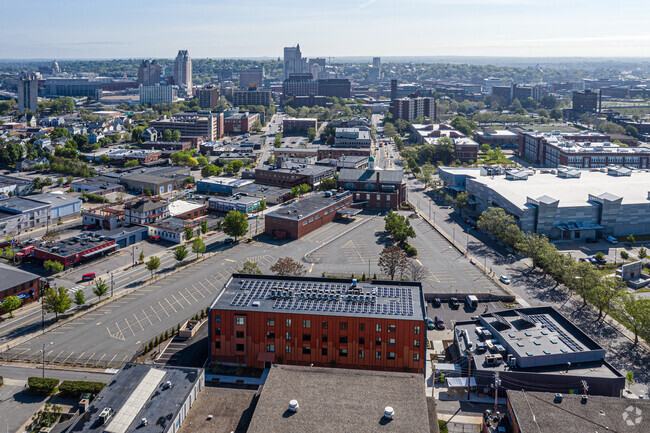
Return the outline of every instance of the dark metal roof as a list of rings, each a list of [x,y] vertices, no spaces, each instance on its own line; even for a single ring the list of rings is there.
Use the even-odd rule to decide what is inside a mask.
[[[340,170],[338,179],[339,183],[348,181],[355,182],[369,182],[373,183],[377,182],[382,183],[395,183],[399,184],[403,183],[403,170],[382,170],[362,169],[344,168]]]
[[[13,288],[22,284],[40,278],[39,275],[24,271],[11,266],[6,264],[0,263],[0,274],[3,276],[0,279],[0,292],[8,289]]]

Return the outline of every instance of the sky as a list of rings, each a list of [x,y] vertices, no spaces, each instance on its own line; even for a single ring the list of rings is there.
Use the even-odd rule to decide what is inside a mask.
[[[650,11],[650,2],[641,0],[319,0],[57,0],[34,0],[23,2],[4,0],[1,7],[3,19],[0,28],[0,59],[157,58],[173,58],[179,49],[188,49],[192,58],[282,57],[284,47],[300,43],[303,55],[309,57],[380,56],[594,57],[650,57],[650,27],[646,24]]]

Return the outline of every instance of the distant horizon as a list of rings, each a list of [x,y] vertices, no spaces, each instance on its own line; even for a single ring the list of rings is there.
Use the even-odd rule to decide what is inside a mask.
[[[605,0],[540,1],[536,0],[331,0],[324,2],[315,0],[262,2],[258,0],[239,0],[235,2],[220,0],[115,0],[109,3],[69,0],[58,2],[34,0],[27,6],[17,1],[3,4],[3,24],[0,28],[0,58],[17,60],[38,59],[95,60],[146,58],[171,58],[180,49],[187,49],[193,58],[230,59],[234,58],[275,59],[283,56],[283,47],[300,43],[304,57],[358,57],[360,51],[370,56],[398,57],[405,56],[447,56],[505,58],[650,58],[650,34],[645,17],[650,16],[650,2],[618,0],[615,5]]]

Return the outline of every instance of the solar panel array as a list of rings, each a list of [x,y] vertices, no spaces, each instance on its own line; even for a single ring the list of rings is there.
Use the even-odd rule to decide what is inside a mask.
[[[558,326],[551,320],[547,316],[543,315],[533,315],[529,317],[535,321],[541,323],[545,327],[550,330],[557,333],[560,341],[566,345],[570,349],[575,352],[579,352],[584,350],[582,346],[575,342],[563,329]]]
[[[236,307],[248,307],[256,300],[264,300],[273,301],[272,308],[278,310],[298,310],[311,311],[315,313],[323,312],[338,313],[353,313],[377,315],[414,316],[413,295],[412,288],[375,286],[353,285],[338,283],[262,280],[252,280],[244,279],[238,292],[231,301],[230,305]]]
[[[501,316],[497,314],[493,314],[493,316],[497,321],[498,323],[502,325],[506,328],[511,328],[511,324],[505,319]]]

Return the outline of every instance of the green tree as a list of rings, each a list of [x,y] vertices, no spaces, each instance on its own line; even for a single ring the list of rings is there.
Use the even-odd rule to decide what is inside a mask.
[[[270,267],[270,271],[277,275],[286,276],[300,276],[305,274],[306,270],[302,264],[289,257],[285,257],[283,258],[279,258],[275,264]]]
[[[639,259],[643,259],[647,257],[647,252],[645,248],[644,247],[640,247],[637,253]]]
[[[238,237],[245,236],[248,231],[248,223],[246,214],[236,211],[230,211],[226,216],[223,222],[222,226],[224,233],[235,238],[235,242]]]
[[[137,160],[130,160],[126,162],[125,161],[124,167],[129,168],[135,167],[139,166],[139,164]]]
[[[626,293],[622,295],[621,314],[633,332],[635,337],[634,342],[635,347],[638,343],[638,335],[645,335],[650,329],[650,300],[645,299],[641,300],[637,300],[635,294],[630,294]]]
[[[635,240],[635,238],[632,234],[628,235],[626,239],[628,243],[632,244],[630,245],[633,246],[634,246]]]
[[[635,384],[634,375],[632,371],[628,371],[625,375],[625,378],[627,386],[630,387],[634,385]]]
[[[561,118],[562,118],[562,110],[561,110],[557,108],[552,108],[554,109],[551,109],[549,114],[552,119],[557,120]]]
[[[459,210],[462,217],[463,209],[468,205],[469,201],[470,195],[467,191],[463,191],[459,193],[458,193],[454,201],[454,204]]]
[[[44,268],[50,272],[50,273],[55,274],[62,272],[64,269],[64,267],[60,262],[52,260],[49,260],[44,263]]]
[[[212,164],[209,164],[204,166],[201,170],[201,175],[204,179],[205,178],[212,176],[217,176],[222,173],[222,169]]]
[[[625,283],[622,279],[614,277],[603,277],[595,287],[590,297],[591,302],[598,308],[599,312],[596,321],[602,318],[604,319],[608,311],[610,310],[612,303],[622,296],[626,291],[627,287]],[[605,316],[602,315],[604,311]]]
[[[70,308],[72,301],[68,295],[66,287],[59,287],[58,289],[50,288],[45,290],[42,303],[43,309],[47,312],[55,312],[55,319],[58,319],[58,314],[63,314]]]
[[[151,275],[152,279],[155,271],[160,267],[161,261],[160,263],[160,258],[156,256],[151,256],[149,260],[146,262],[146,266],[149,271],[150,269]]]
[[[199,256],[199,254],[203,254],[206,250],[206,247],[203,241],[200,237],[197,237],[193,242],[192,247],[192,251],[197,254],[197,260]]]
[[[281,133],[277,133],[274,140],[274,147],[276,148],[280,148],[282,144],[282,135]]]
[[[96,280],[95,281],[95,285],[93,288],[93,292],[99,299],[101,302],[101,297],[105,295],[108,291],[108,286],[104,280],[102,279],[98,279]]]
[[[151,190],[148,188],[144,188],[143,192],[145,196],[151,197],[153,195]]]
[[[629,255],[626,251],[622,251],[621,250],[620,255],[623,260],[627,260],[629,259]]]
[[[390,210],[384,218],[385,224],[385,230],[389,232],[393,238],[401,244],[405,244],[408,240],[408,238],[415,238],[416,234],[407,217],[399,214]]]
[[[267,204],[265,199],[263,198],[260,202],[260,203],[258,207],[258,212],[261,212],[267,209]]]
[[[173,141],[172,130],[168,129],[166,129],[163,131],[162,140],[166,142],[170,142]]]
[[[309,127],[307,133],[308,139],[311,143],[316,137],[316,129],[312,127]]]
[[[631,125],[627,125],[625,128],[625,132],[626,134],[636,138],[638,137],[639,133],[637,128]]]
[[[141,251],[139,257],[139,262],[144,262],[144,260],[145,256],[143,251]]]
[[[185,240],[188,241],[192,239],[194,235],[194,231],[192,227],[186,226],[184,229]]]
[[[465,135],[469,137],[473,136],[474,131],[477,127],[476,123],[461,116],[455,116],[451,122],[451,126],[453,127]],[[513,104],[514,106],[514,101]]]
[[[532,260],[533,264],[533,268],[538,267],[545,269],[554,258],[553,256],[557,254],[557,251],[554,245],[549,242],[546,236],[534,233],[533,235],[529,233],[522,237],[514,246],[521,254],[528,255]]]
[[[188,255],[188,251],[185,246],[180,246],[176,247],[174,251],[174,257],[178,262],[182,262],[187,256]]]
[[[480,151],[483,153],[487,153],[490,149],[491,151],[491,146],[489,144],[485,143],[480,145]]]
[[[303,194],[307,193],[310,189],[309,185],[305,184],[301,184],[291,188],[291,190],[290,197],[294,198],[302,195]]]
[[[181,134],[179,130],[174,130],[172,133],[172,141],[177,142],[179,142],[181,139]]]
[[[502,208],[496,208],[492,207],[482,213],[479,218],[478,223],[479,228],[488,232],[494,236],[500,239],[507,244],[514,247],[519,242],[521,242],[523,234],[521,232],[513,216],[506,214]]]
[[[259,268],[258,263],[250,261],[247,261],[243,264],[241,269],[237,271],[238,273],[247,274],[251,275],[262,274],[262,272]]]
[[[208,225],[207,221],[203,220],[200,225],[200,230],[202,234],[207,234],[209,227],[208,229]]]
[[[20,307],[22,301],[15,296],[10,296],[6,298],[5,299],[1,305],[2,309],[5,313],[8,313],[10,318],[13,318],[13,311]]]
[[[204,167],[208,164],[208,161],[206,157],[204,156],[198,156],[196,159],[198,163],[199,166]]]
[[[395,127],[392,123],[385,123],[384,126],[384,134],[389,137],[393,137],[397,135],[397,131]]]
[[[76,291],[74,295],[74,302],[77,306],[81,306],[85,304],[85,295],[83,291],[83,290],[80,289]]]

